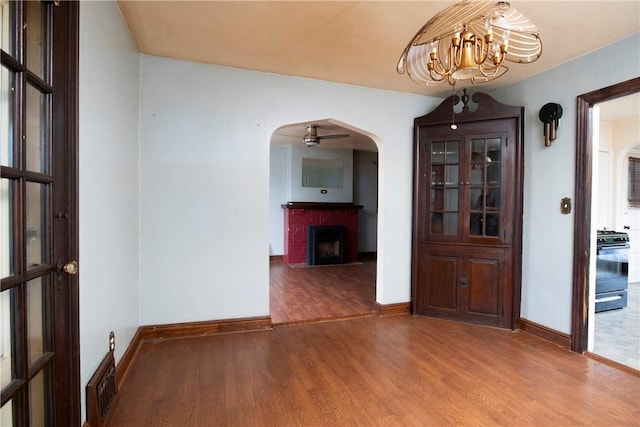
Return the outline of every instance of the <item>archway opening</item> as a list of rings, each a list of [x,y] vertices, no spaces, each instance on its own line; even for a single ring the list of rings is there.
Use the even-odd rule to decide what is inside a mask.
[[[378,311],[376,301],[378,230],[379,225],[378,210],[379,150],[375,135],[334,119],[322,119],[280,126],[272,135],[270,146],[269,244],[270,266],[270,315],[274,325],[300,323],[376,315]],[[287,241],[287,232],[305,233],[296,225],[286,225],[285,216],[292,213],[285,207],[291,203],[345,204],[354,206],[357,217],[356,231],[351,230],[350,245],[357,245],[357,257],[342,264],[314,266],[290,256],[291,246]],[[340,165],[339,174],[334,169],[329,183],[302,186],[302,159],[329,159],[333,166]],[[313,134],[319,137],[316,144],[304,144],[309,135],[309,124],[314,126]],[[294,214],[303,214],[302,210],[296,210]]]

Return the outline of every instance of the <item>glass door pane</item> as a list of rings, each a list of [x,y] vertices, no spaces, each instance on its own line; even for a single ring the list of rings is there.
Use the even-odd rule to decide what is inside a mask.
[[[471,139],[471,147],[469,167],[469,186],[470,202],[469,231],[471,236],[498,236],[500,227],[501,161],[502,138],[498,137],[478,138]]]
[[[1,99],[0,110],[0,165],[9,166],[14,166],[14,154],[13,125],[12,121],[15,96],[15,75],[9,71],[6,67],[0,67],[0,95]]]
[[[46,27],[47,21],[45,18],[44,4],[39,1],[26,1],[24,9],[26,23],[24,27],[25,31],[26,47],[26,64],[28,69],[33,72],[39,77],[44,80],[46,52]]]
[[[14,54],[13,45],[14,47],[14,36],[12,31],[10,18],[14,8],[14,2],[7,0],[0,0],[0,48],[10,54]]]
[[[429,211],[430,225],[430,235],[445,235],[449,236],[458,234],[459,196],[459,175],[460,145],[459,141],[446,141],[435,141],[430,144],[430,168],[431,172],[430,189],[431,203]]]
[[[0,390],[8,386],[15,378],[15,372],[14,359],[12,356],[14,330],[13,325],[13,317],[11,313],[11,307],[13,294],[13,290],[9,289],[0,293],[0,382]],[[0,425],[4,425],[0,421]]]
[[[49,95],[43,93],[32,85],[27,84],[26,101],[27,106],[26,117],[26,162],[28,170],[38,172],[48,172],[47,162],[48,156],[48,130],[46,112],[46,106]]]

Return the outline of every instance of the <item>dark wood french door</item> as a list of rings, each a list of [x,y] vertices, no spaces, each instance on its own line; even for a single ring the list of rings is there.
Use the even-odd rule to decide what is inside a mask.
[[[0,305],[0,357],[1,395],[0,426],[63,426],[80,425],[78,301],[77,256],[77,166],[78,2],[5,1],[0,3],[1,22],[0,115],[1,167],[0,190],[0,270],[1,282]]]
[[[433,113],[416,119],[413,270],[412,285],[414,314],[431,316],[514,329],[519,313],[520,268],[519,263],[521,225],[521,108],[502,106],[486,96],[479,98],[484,101],[473,114],[466,109],[456,117],[457,129],[451,129],[451,99],[444,102]]]

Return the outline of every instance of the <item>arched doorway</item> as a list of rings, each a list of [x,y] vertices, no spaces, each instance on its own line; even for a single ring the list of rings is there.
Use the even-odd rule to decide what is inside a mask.
[[[270,266],[270,314],[274,325],[300,323],[372,315],[377,313],[376,297],[378,206],[378,147],[373,136],[362,130],[334,119],[323,119],[306,122],[289,124],[280,127],[272,134],[270,151],[269,242]],[[350,203],[358,207],[357,247],[358,257],[344,264],[328,266],[311,266],[283,258],[285,247],[284,211],[281,206],[289,202]],[[315,158],[332,159],[345,166],[339,181],[344,183],[344,188],[305,188],[299,188],[301,161]],[[314,125],[313,134],[320,136],[316,143],[305,144],[305,135],[309,139],[309,124]]]

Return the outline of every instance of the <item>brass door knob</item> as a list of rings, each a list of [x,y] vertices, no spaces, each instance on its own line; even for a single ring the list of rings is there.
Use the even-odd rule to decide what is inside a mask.
[[[71,261],[63,266],[63,270],[67,273],[71,275],[74,275],[78,273],[78,263],[75,261]]]

